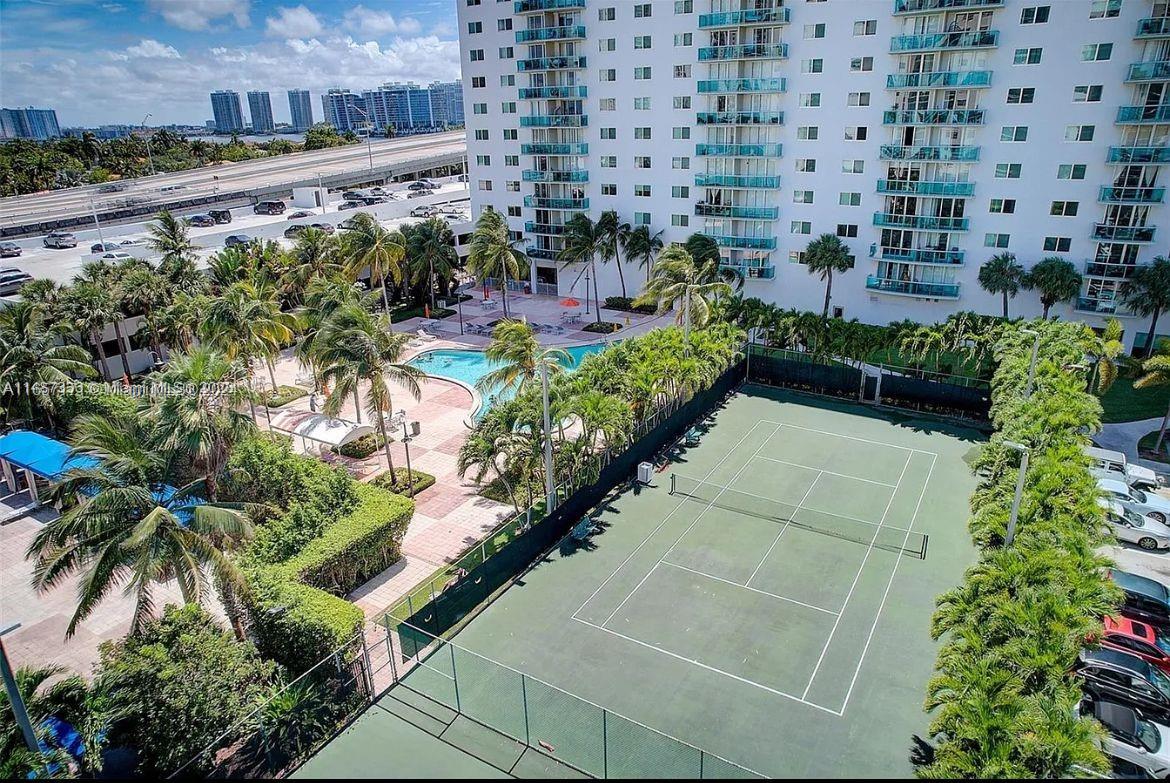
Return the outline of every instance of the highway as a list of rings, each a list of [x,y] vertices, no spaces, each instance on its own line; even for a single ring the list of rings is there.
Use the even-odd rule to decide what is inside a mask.
[[[375,169],[440,155],[466,154],[465,132],[459,131],[376,141],[343,147],[284,155],[236,163],[226,163],[180,172],[160,174],[124,181],[124,190],[112,193],[99,192],[99,184],[0,199],[0,227],[79,216],[91,212],[91,202],[101,212],[133,204],[157,203],[212,197],[222,193],[257,191],[312,180],[319,174],[325,179],[335,175],[359,173],[370,169],[370,152]]]

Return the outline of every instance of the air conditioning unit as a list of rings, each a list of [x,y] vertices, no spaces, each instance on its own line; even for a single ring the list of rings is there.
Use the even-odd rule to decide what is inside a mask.
[[[642,462],[638,464],[637,471],[637,482],[648,486],[652,481],[654,470],[654,465],[650,462]]]

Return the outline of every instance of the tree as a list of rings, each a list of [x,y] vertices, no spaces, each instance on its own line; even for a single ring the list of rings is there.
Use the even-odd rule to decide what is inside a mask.
[[[1157,256],[1149,265],[1136,265],[1128,279],[1123,282],[1120,288],[1121,300],[1127,307],[1142,316],[1151,318],[1143,351],[1143,355],[1151,355],[1155,342],[1157,325],[1160,315],[1170,308],[1170,259],[1164,256]]]
[[[629,223],[622,222],[615,210],[605,210],[600,216],[597,222],[597,230],[601,237],[601,256],[603,265],[614,259],[618,271],[622,298],[628,299],[620,255],[620,251],[630,239],[631,227]]]
[[[205,314],[201,329],[203,339],[219,350],[230,360],[264,358],[268,366],[273,392],[279,391],[275,376],[274,359],[283,346],[292,342],[297,328],[297,317],[282,311],[274,286],[267,282],[239,282],[233,284],[220,296],[212,300]]]
[[[118,316],[110,291],[92,283],[76,283],[66,288],[60,299],[61,310],[72,326],[89,338],[91,344],[97,352],[104,379],[112,378],[103,341],[103,331]]]
[[[623,248],[627,255],[628,260],[637,262],[639,267],[646,269],[646,279],[648,283],[653,269],[654,259],[664,246],[661,237],[663,230],[651,235],[648,225],[638,225],[623,240]]]
[[[157,253],[161,254],[160,267],[166,269],[177,269],[193,259],[198,246],[189,238],[189,227],[185,220],[167,210],[163,210],[157,214],[154,221],[148,225],[149,240],[148,247]]]
[[[409,279],[412,285],[423,285],[429,295],[430,305],[434,311],[436,290],[445,296],[451,280],[458,265],[458,256],[454,246],[454,236],[447,222],[440,218],[431,218],[410,228],[407,238]]]
[[[1081,288],[1082,278],[1072,263],[1058,256],[1049,256],[1039,262],[1024,274],[1022,284],[1026,289],[1038,291],[1043,308],[1042,317],[1047,320],[1051,306],[1057,303],[1070,300],[1077,296]]]
[[[82,677],[75,675],[65,676],[66,670],[61,666],[47,665],[43,666],[20,666],[14,673],[15,683],[35,732],[42,733],[45,720],[52,717],[65,721],[84,733],[88,719],[87,701],[89,697],[89,689]],[[27,750],[22,732],[15,718],[6,688],[0,692],[0,771],[6,779],[53,777],[43,773],[47,762],[56,761],[50,755],[34,756]],[[84,737],[87,761],[101,754],[94,737]]]
[[[588,389],[572,396],[569,401],[569,409],[580,418],[582,425],[582,438],[590,450],[595,450],[599,447],[598,436],[602,437],[607,446],[615,445],[628,438],[633,428],[632,410],[624,400],[596,389]]]
[[[994,256],[980,267],[978,275],[978,281],[981,287],[990,294],[1002,294],[1002,314],[1005,319],[1009,317],[1008,305],[1009,299],[1017,295],[1023,282],[1025,272],[1023,266],[1017,262],[1014,254],[1006,251]]]
[[[167,283],[154,269],[142,266],[127,271],[122,277],[120,290],[123,306],[131,314],[141,314],[149,337],[152,349],[160,360],[166,358],[162,343],[159,320],[159,311],[172,300],[172,292]]]
[[[310,226],[297,236],[293,247],[289,254],[290,267],[281,280],[281,287],[287,298],[296,303],[300,303],[309,285],[316,279],[325,279],[338,277],[344,269],[341,259],[341,245],[336,236]]]
[[[389,305],[386,287],[387,278],[393,278],[396,283],[403,279],[402,264],[406,252],[404,236],[398,231],[388,231],[372,216],[367,213],[358,213],[351,220],[350,229],[346,231],[342,244],[343,254],[346,260],[346,271],[352,280],[358,280],[363,272],[368,269],[372,286],[376,284],[381,286],[384,310],[389,314]]]
[[[1146,388],[1170,386],[1170,344],[1164,339],[1159,345],[1157,352],[1145,360],[1141,366],[1141,374],[1133,385],[1138,388]],[[1170,421],[1170,405],[1167,410],[1162,422],[1154,449],[1157,453],[1161,453]]]
[[[562,348],[542,348],[531,326],[521,321],[503,320],[493,329],[491,341],[485,350],[485,356],[496,368],[481,378],[476,387],[483,393],[523,390],[535,380],[543,367],[547,367],[551,375],[561,372],[571,360],[569,354]]]
[[[89,354],[79,346],[69,343],[59,343],[58,336],[49,330],[41,310],[31,302],[20,301],[0,310],[0,386],[4,387],[3,400],[8,409],[19,408],[27,418],[32,419],[34,415],[34,400],[33,383],[64,383],[75,377],[87,378],[96,375]],[[43,401],[50,407],[54,401],[51,397]]]
[[[709,319],[712,301],[721,296],[730,296],[731,285],[719,278],[718,257],[699,263],[682,245],[672,244],[660,254],[652,276],[641,295],[635,300],[635,304],[654,304],[661,314],[681,303],[676,319],[685,326],[688,333],[691,326],[703,327]]]
[[[853,266],[848,247],[834,234],[825,233],[809,243],[806,249],[804,258],[808,273],[818,275],[826,284],[822,318],[828,319],[831,295],[833,273],[845,273]]]
[[[1096,380],[1096,390],[1098,395],[1102,396],[1111,388],[1119,373],[1119,364],[1135,361],[1122,358],[1125,350],[1123,341],[1124,327],[1120,320],[1113,318],[1109,318],[1100,337],[1096,338],[1095,359],[1093,370]]]
[[[563,239],[564,247],[558,252],[558,258],[565,268],[578,264],[582,265],[582,269],[573,283],[574,287],[584,272],[588,272],[593,279],[594,301],[596,305],[596,322],[601,324],[600,305],[596,267],[596,257],[606,251],[608,241],[604,229],[599,223],[595,223],[586,213],[580,212],[574,214],[566,224]]]
[[[519,276],[520,263],[527,260],[519,241],[510,239],[506,221],[502,214],[489,206],[484,208],[478,219],[470,241],[467,262],[467,270],[482,280],[488,278],[497,278],[502,280],[500,287],[502,297],[504,318],[508,318],[507,295],[507,283],[509,278],[515,279]]]

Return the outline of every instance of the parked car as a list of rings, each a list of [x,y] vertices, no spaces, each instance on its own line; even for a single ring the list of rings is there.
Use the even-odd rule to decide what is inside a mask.
[[[338,207],[338,211],[341,211],[355,209],[365,206],[364,203],[357,201],[343,201]]]
[[[121,245],[113,242],[98,242],[91,245],[90,252],[94,254],[99,253],[118,250],[121,248]]]
[[[1101,646],[1130,653],[1143,659],[1170,675],[1170,638],[1150,624],[1122,615],[1106,616],[1103,620],[1103,631],[1098,641]]]
[[[1152,624],[1161,629],[1170,631],[1170,589],[1158,581],[1114,568],[1109,571],[1110,578],[1124,591],[1125,600],[1121,611],[1128,617]]]
[[[117,182],[112,182],[103,184],[97,188],[97,193],[110,193],[125,191],[125,185]]]
[[[368,190],[369,194],[375,196],[386,197],[391,195],[380,186],[376,186]]]
[[[1150,516],[1159,523],[1166,523],[1170,518],[1170,500],[1155,493],[1131,487],[1121,479],[1098,478],[1097,483],[1099,488],[1107,498],[1118,501],[1124,506],[1141,514]]]
[[[1092,462],[1094,469],[1113,472],[1122,474],[1129,485],[1142,489],[1151,489],[1162,486],[1158,476],[1152,469],[1130,463],[1124,453],[1095,447],[1087,447],[1083,450]]]
[[[312,227],[325,233],[326,234],[333,234],[336,229],[331,223],[325,222],[316,222],[311,224]]]
[[[347,190],[342,193],[342,199],[350,201],[358,201],[363,198],[363,194],[361,191],[353,190]]]
[[[433,190],[413,190],[408,193],[408,198],[414,198],[433,195]]]
[[[232,247],[240,245],[245,245],[253,241],[253,238],[245,234],[236,234],[227,236],[224,241],[225,247]]]
[[[425,180],[418,180],[410,183],[408,186],[408,190],[414,191],[418,190],[429,189],[433,186]]]
[[[33,279],[32,276],[16,268],[5,268],[0,270],[0,296],[8,296],[19,292],[22,287]]]
[[[412,209],[410,212],[410,217],[431,217],[437,214],[439,210],[432,205],[421,205]]]
[[[18,245],[11,242],[2,242],[0,245],[0,258],[19,257],[22,253],[22,248]]]
[[[211,209],[207,214],[213,218],[216,224],[230,224],[232,221],[232,215],[230,210],[226,209]]]
[[[368,195],[362,197],[361,200],[367,206],[376,204],[387,203],[388,201],[387,197],[381,196]]]
[[[1147,719],[1131,707],[1110,700],[1085,700],[1080,706],[1080,714],[1090,715],[1100,721],[1108,733],[1103,749],[1109,756],[1135,764],[1157,779],[1165,778],[1170,772],[1170,728]]]
[[[305,232],[310,226],[303,224],[294,224],[288,226],[283,232],[283,236],[286,238],[294,238]]]
[[[143,246],[147,245],[147,240],[142,237],[134,237],[132,238],[128,238],[120,241],[119,246]]]
[[[275,215],[285,213],[286,207],[283,201],[275,200],[259,201],[254,207],[254,214],[260,214]]]
[[[1073,671],[1081,678],[1083,691],[1094,700],[1105,700],[1118,702],[1137,709],[1150,718],[1164,722],[1170,721],[1170,677],[1153,665],[1138,657],[1118,650],[1103,648],[1082,651]]]
[[[1148,515],[1143,515],[1114,500],[1099,498],[1098,503],[1104,509],[1106,519],[1114,536],[1120,541],[1136,544],[1143,549],[1152,550],[1170,548],[1170,528]]]
[[[355,228],[355,216],[346,219],[340,222],[337,227],[338,229],[343,231],[348,230]]]
[[[71,233],[54,231],[46,235],[43,240],[44,247],[51,248],[60,249],[77,247],[78,242],[75,236]]]
[[[111,261],[125,261],[133,258],[132,255],[123,251],[106,252],[101,257],[102,260]]]
[[[207,214],[198,214],[188,217],[187,220],[188,224],[195,227],[211,227],[217,224],[216,223],[215,219],[211,216]]]
[[[299,210],[288,215],[287,218],[289,220],[302,218],[309,217],[313,216],[313,212],[305,210]]]
[[[461,174],[457,176],[457,182],[468,182],[470,177],[466,174]]]

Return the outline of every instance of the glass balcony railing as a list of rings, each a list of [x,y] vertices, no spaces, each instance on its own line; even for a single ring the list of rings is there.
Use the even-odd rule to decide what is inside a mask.
[[[1138,124],[1147,123],[1170,122],[1170,105],[1159,105],[1157,106],[1125,106],[1119,107],[1116,120],[1120,124]]]
[[[586,5],[586,0],[514,0],[514,12],[518,14],[525,14],[552,11],[578,9],[584,9]]]
[[[778,188],[780,184],[780,176],[716,174],[695,174],[695,186],[708,187],[753,188]]]
[[[876,276],[867,276],[866,288],[870,290],[885,293],[926,298],[955,299],[959,297],[959,283],[934,283],[881,278]]]
[[[1094,261],[1090,260],[1085,262],[1085,270],[1084,272],[1086,276],[1112,279],[1127,279],[1132,273],[1137,266],[1133,264],[1117,263]]]
[[[529,115],[520,117],[520,127],[587,127],[587,115],[575,114],[562,114],[560,115]]]
[[[1133,147],[1109,147],[1107,163],[1170,163],[1170,147],[1156,146],[1135,146]]]
[[[1120,187],[1102,186],[1099,191],[1099,201],[1109,203],[1164,203],[1165,187]]]
[[[720,263],[720,268],[735,272],[747,278],[760,279],[773,279],[775,275],[775,268],[767,258],[753,258],[749,259],[729,258],[721,258]]]
[[[903,248],[881,247],[879,253],[883,260],[920,264],[958,266],[963,265],[965,261],[965,252],[961,250],[943,250],[916,248]]]
[[[878,212],[873,215],[873,225],[881,227],[904,228],[934,231],[967,231],[969,226],[969,218],[922,215],[906,215]]]
[[[925,196],[948,196],[969,197],[974,195],[974,183],[968,182],[938,181],[916,181],[880,179],[877,182],[877,192],[891,194],[909,194]]]
[[[515,39],[517,43],[523,43],[558,40],[582,39],[586,37],[586,29],[584,25],[568,25],[562,26],[523,29],[515,32]]]
[[[961,32],[949,32],[899,35],[892,38],[890,51],[894,53],[918,51],[965,49],[993,47],[998,45],[998,31],[989,30],[985,31]]]
[[[525,226],[525,231],[532,234],[553,235],[553,236],[565,234],[565,226],[560,224],[539,223],[534,221],[526,221]]]
[[[985,87],[991,84],[991,71],[979,70],[981,71],[951,71],[899,74],[892,74],[887,76],[887,89]]]
[[[1164,60],[1160,61],[1150,61],[1131,64],[1128,72],[1127,81],[1153,81],[1170,79],[1170,61]]]
[[[1092,234],[1093,238],[1107,241],[1128,242],[1152,242],[1157,226],[1124,226],[1096,223]]]
[[[912,14],[951,10],[984,9],[991,9],[1003,7],[1005,0],[894,0],[894,14]]]
[[[699,112],[696,116],[697,124],[702,125],[783,125],[784,113],[779,111],[771,112],[745,111],[743,112]]]
[[[731,144],[697,143],[696,148],[696,156],[741,157],[782,157],[782,145],[778,143],[746,144]]]
[[[705,234],[722,247],[741,249],[774,250],[777,245],[776,237],[754,237],[712,234]]]
[[[774,206],[757,206],[735,205],[712,204],[700,202],[695,205],[695,214],[699,216],[757,220],[776,220],[779,216],[779,208]]]
[[[519,71],[524,72],[556,70],[585,69],[587,61],[586,56],[559,56],[557,57],[545,57],[522,59],[517,61],[517,67]]]
[[[589,151],[589,145],[585,143],[523,143],[521,147],[521,154],[544,155],[587,155]]]
[[[554,171],[524,170],[522,173],[522,180],[530,182],[573,183],[588,182],[588,171],[584,170],[568,171]]]
[[[1091,297],[1078,297],[1076,301],[1075,310],[1083,313],[1115,315],[1119,314],[1120,304],[1114,299]]]
[[[983,124],[984,118],[984,111],[980,110],[892,110],[883,112],[883,124],[890,125],[976,125]]]
[[[1151,38],[1170,37],[1170,18],[1164,17],[1154,17],[1140,20],[1135,35],[1138,38]]]
[[[700,14],[698,20],[699,29],[705,29],[756,24],[768,24],[772,25],[787,24],[790,18],[790,10],[786,7],[747,9],[734,11]]]
[[[525,251],[528,258],[548,260],[558,260],[558,251],[548,248],[530,247]]]
[[[567,85],[563,86],[528,87],[519,89],[519,98],[523,100],[556,99],[582,99],[587,97],[588,91],[586,85]]]
[[[745,59],[786,59],[788,50],[787,44],[779,43],[777,44],[747,44],[709,47],[703,47],[698,50],[699,62],[714,61],[721,61]]]
[[[585,197],[579,198],[564,198],[542,197],[534,195],[524,196],[524,206],[534,208],[539,208],[573,210],[584,210],[589,208],[589,199]]]
[[[900,160],[941,161],[977,161],[979,157],[979,146],[937,146],[933,145],[919,146],[883,145],[879,148],[881,159]]]
[[[770,77],[768,78],[751,78],[708,80],[698,80],[697,85],[699,93],[731,93],[754,92],[786,92],[786,79],[782,77]]]

